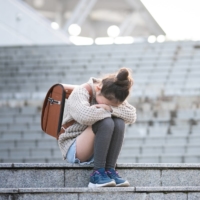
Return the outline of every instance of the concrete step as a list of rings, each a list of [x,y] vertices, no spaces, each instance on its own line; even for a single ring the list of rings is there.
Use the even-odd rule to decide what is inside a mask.
[[[55,199],[62,200],[66,199],[69,200],[94,200],[92,199],[103,200],[107,199],[120,200],[124,199],[127,200],[185,200],[200,200],[200,187],[126,187],[121,188],[119,187],[106,187],[104,188],[12,188],[0,189],[0,199],[5,200],[15,199],[16,200],[20,199],[21,200],[28,200],[32,199],[43,200]]]
[[[54,188],[71,187],[69,188],[78,187],[87,187],[89,180],[89,178],[93,168],[93,165],[86,165],[82,166],[74,164],[60,163],[39,163],[35,164],[31,163],[0,163],[0,188]],[[124,178],[129,180],[131,187],[173,187],[200,186],[200,164],[151,164],[117,164],[116,168],[120,175]]]

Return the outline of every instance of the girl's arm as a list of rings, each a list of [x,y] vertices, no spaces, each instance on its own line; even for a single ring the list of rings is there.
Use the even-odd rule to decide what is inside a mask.
[[[117,107],[115,107],[111,106],[112,110],[111,114],[114,116],[121,118],[125,121],[125,123],[129,124],[133,124],[136,120],[136,111],[135,107],[134,107],[127,102],[127,100],[124,101],[124,102]]]
[[[108,117],[111,117],[111,113],[108,111],[102,108],[97,108],[94,106],[90,106],[89,99],[90,96],[89,95],[88,91],[83,87],[76,87],[71,94],[68,99],[68,111],[74,120],[81,124],[88,125],[88,126],[93,124],[98,121]]]

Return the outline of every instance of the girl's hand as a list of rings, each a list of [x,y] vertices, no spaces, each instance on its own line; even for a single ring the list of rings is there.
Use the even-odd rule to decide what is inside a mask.
[[[95,104],[92,106],[95,106],[97,108],[102,108],[106,110],[111,112],[112,111],[111,107],[105,104]]]

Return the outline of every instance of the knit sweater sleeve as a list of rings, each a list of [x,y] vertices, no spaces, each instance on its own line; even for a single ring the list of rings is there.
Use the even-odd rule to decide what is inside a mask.
[[[133,124],[136,120],[136,110],[134,106],[133,108],[133,106],[129,104],[127,100],[125,100],[120,106],[116,107],[111,106],[112,110],[112,115],[123,119],[125,122],[125,123],[129,124]]]
[[[102,108],[97,108],[94,106],[90,106],[89,99],[89,94],[87,90],[83,87],[78,87],[76,88],[75,88],[68,99],[69,110],[69,114],[71,115],[74,120],[81,124],[86,125],[91,125],[98,121],[108,117],[111,117],[111,113],[108,111]]]

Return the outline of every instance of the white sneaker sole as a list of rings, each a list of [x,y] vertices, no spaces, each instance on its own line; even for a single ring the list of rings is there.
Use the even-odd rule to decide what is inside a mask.
[[[131,184],[127,181],[123,182],[125,183],[117,184],[116,187],[129,187],[130,185]]]
[[[89,188],[100,187],[115,187],[116,185],[115,181],[111,181],[111,182],[103,184],[94,184],[90,182],[88,185]]]

